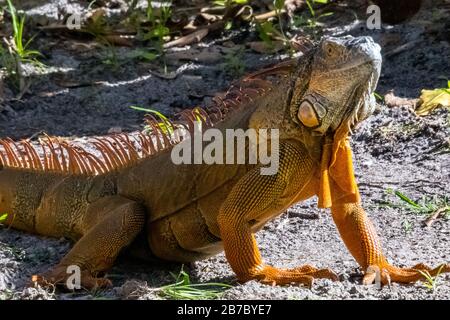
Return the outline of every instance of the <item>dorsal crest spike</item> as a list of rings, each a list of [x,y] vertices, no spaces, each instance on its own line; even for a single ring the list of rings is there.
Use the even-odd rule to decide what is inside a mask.
[[[114,134],[102,137],[95,137],[90,139],[88,144],[96,150],[91,152],[75,143],[56,137],[51,137],[45,134],[35,144],[28,140],[17,142],[7,138],[0,140],[0,168],[10,167],[30,170],[56,172],[75,175],[98,175],[118,170],[134,164],[145,158],[150,157],[178,143],[184,139],[183,131],[192,131],[196,122],[201,122],[201,131],[211,127],[222,121],[230,114],[244,107],[247,103],[251,103],[271,90],[273,84],[265,78],[275,74],[284,75],[296,68],[294,62],[290,61],[251,74],[245,77],[239,82],[234,83],[224,94],[213,97],[212,103],[203,107],[196,107],[179,112],[175,117],[175,121],[170,120],[161,114],[156,112],[145,115],[146,132],[141,132],[137,134]]]

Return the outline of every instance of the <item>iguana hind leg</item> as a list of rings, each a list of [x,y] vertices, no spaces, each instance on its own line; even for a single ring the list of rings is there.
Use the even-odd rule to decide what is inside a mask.
[[[450,272],[450,264],[444,264],[435,268],[431,268],[423,264],[419,264],[411,268],[401,268],[393,266],[388,263],[382,252],[381,244],[379,240],[374,227],[361,206],[356,204],[348,204],[336,205],[332,207],[333,218],[344,242],[351,253],[355,258],[365,273],[363,281],[364,284],[370,284],[376,281],[386,284],[391,282],[408,283],[417,281],[425,278],[422,272],[429,273],[432,277],[439,273]]]
[[[79,267],[80,273],[80,286],[87,289],[109,286],[111,284],[109,280],[105,278],[98,278],[99,273],[109,269],[122,249],[130,244],[133,240],[143,228],[145,217],[145,209],[139,204],[128,199],[117,196],[109,196],[101,199],[91,204],[88,208],[81,227],[83,235],[60,263],[47,273],[41,276],[34,276],[33,280],[43,285],[54,284],[62,284],[67,285],[66,281],[70,278],[76,268]]]

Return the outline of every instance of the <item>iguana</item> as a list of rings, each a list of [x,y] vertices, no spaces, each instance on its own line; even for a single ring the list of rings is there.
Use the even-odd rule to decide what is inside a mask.
[[[240,281],[245,282],[253,279],[272,284],[300,283],[311,286],[314,278],[339,279],[333,271],[306,265],[291,269],[276,268],[263,262],[254,235],[267,221],[275,218],[293,204],[317,195],[319,208],[329,208],[343,241],[364,272],[363,283],[368,284],[378,280],[385,284],[391,281],[406,283],[422,279],[422,270],[436,276],[439,268],[432,269],[422,264],[409,268],[400,268],[390,265],[384,255],[374,227],[362,208],[352,165],[352,157],[348,136],[356,125],[372,113],[375,103],[373,95],[381,69],[380,47],[369,37],[325,38],[313,46],[299,58],[286,61],[246,76],[206,106],[185,111],[172,121],[148,116],[148,133],[113,135],[93,139],[87,148],[55,138],[42,139],[38,146],[26,140],[18,142],[7,139],[0,140],[0,212],[8,213],[6,224],[20,230],[47,236],[71,238],[76,242],[68,254],[50,271],[33,279],[40,284],[64,283],[69,276],[66,269],[73,264],[81,269],[81,285],[86,288],[111,285],[110,281],[100,275],[112,266],[118,255],[126,248],[142,246],[140,250],[133,250],[137,256],[151,255],[164,260],[189,262],[207,258],[224,250],[228,262]],[[270,175],[261,175],[261,163],[227,164],[175,164],[171,158],[172,150],[186,139],[174,134],[179,128],[192,133],[195,123],[202,123],[203,129],[214,128],[223,132],[227,129],[255,129],[270,128],[279,130],[279,145],[278,172]],[[450,264],[440,267],[441,272],[450,272]]]

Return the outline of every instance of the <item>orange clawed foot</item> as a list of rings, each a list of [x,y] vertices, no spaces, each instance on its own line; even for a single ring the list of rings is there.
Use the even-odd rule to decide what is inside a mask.
[[[363,284],[367,285],[370,284],[375,283],[381,286],[382,285],[390,284],[391,282],[406,283],[416,282],[416,281],[425,279],[425,274],[433,277],[441,273],[450,272],[450,264],[443,264],[433,269],[421,263],[411,268],[398,268],[387,263],[379,265],[372,265],[367,268],[363,280]]]
[[[82,289],[91,290],[98,290],[96,289],[111,287],[112,285],[111,281],[106,278],[98,277],[93,276],[89,271],[85,270],[80,271],[78,274],[76,272],[68,272],[68,268],[60,266],[42,275],[32,275],[32,284],[37,284],[43,287],[60,286],[64,287],[65,289],[74,290]]]
[[[334,281],[338,281],[338,277],[331,269],[318,269],[309,265],[305,265],[297,268],[291,269],[280,269],[269,266],[263,266],[250,277],[241,279],[241,280],[246,281],[256,279],[263,283],[274,285],[285,285],[295,283],[303,284],[311,288],[314,278],[321,278],[330,279]]]

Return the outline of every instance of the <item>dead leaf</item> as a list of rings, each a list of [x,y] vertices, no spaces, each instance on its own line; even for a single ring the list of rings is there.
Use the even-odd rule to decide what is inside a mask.
[[[294,16],[294,12],[299,10],[303,8],[305,5],[305,1],[303,0],[286,0],[284,4],[285,7],[288,15],[290,16],[288,17],[292,17]]]
[[[422,90],[422,92],[419,101],[419,106],[416,111],[415,111],[417,115],[423,116],[427,115],[432,111],[438,107],[443,107],[450,108],[450,88],[444,89],[446,88],[438,88],[440,89],[428,90]]]
[[[389,107],[396,107],[405,106],[415,108],[417,104],[418,99],[409,99],[396,96],[392,91],[386,94],[385,93],[384,100],[385,104]]]
[[[219,15],[215,15],[207,13],[200,13],[200,15],[205,21],[210,22],[214,22],[219,20],[222,19],[222,16]]]

